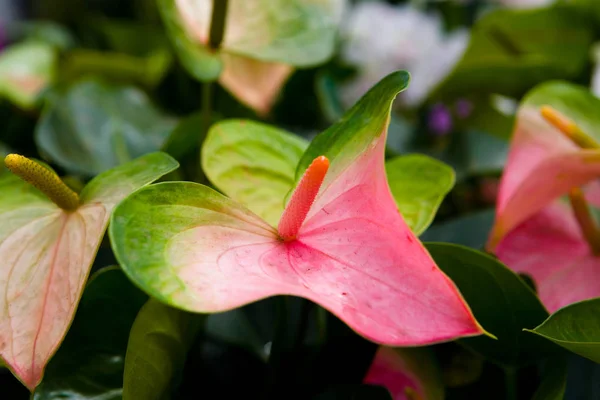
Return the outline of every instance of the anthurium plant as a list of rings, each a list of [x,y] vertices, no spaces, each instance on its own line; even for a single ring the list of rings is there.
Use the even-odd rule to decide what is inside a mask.
[[[98,2],[40,0],[7,9],[0,3],[0,261],[0,399],[69,400],[297,399],[432,400],[567,400],[599,398],[597,383],[600,359],[600,71],[593,56],[600,33],[600,6],[593,1],[432,2],[428,3],[375,0],[109,0]]]

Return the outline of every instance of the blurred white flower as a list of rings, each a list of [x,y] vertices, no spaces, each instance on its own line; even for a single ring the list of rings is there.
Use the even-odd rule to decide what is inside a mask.
[[[358,69],[357,76],[341,88],[342,101],[347,105],[352,105],[371,87],[387,74],[399,69],[405,69],[411,73],[411,84],[401,97],[401,101],[410,106],[415,106],[422,102],[430,91],[447,75],[462,55],[468,42],[468,31],[457,31],[447,36],[443,30],[442,22],[438,16],[422,12],[410,6],[395,6],[379,2],[361,3],[349,10],[342,27],[343,48],[341,54],[342,59]]]
[[[532,8],[544,6],[552,4],[556,0],[497,0],[500,4],[506,7],[517,8]]]
[[[591,84],[590,90],[595,96],[600,98],[600,42],[596,42],[593,46],[591,50],[591,57],[594,64],[594,69],[592,72]]]

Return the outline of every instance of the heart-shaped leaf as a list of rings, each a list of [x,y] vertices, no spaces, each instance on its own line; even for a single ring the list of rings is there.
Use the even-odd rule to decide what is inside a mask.
[[[40,94],[54,78],[56,64],[58,57],[53,47],[48,44],[32,40],[14,45],[0,53],[0,97],[5,97],[20,107],[27,109],[34,107]]]
[[[595,299],[587,300],[572,304],[557,311],[541,324],[529,332],[536,334],[549,340],[573,352],[590,359],[596,363],[600,363],[600,299]]]
[[[244,205],[275,227],[283,212],[285,195],[293,188],[297,163],[308,145],[304,139],[281,130],[261,123],[244,120],[228,120],[212,126],[202,148],[202,168],[213,184],[229,196]]]
[[[279,295],[292,295],[312,300],[334,313],[358,333],[374,342],[396,346],[432,343],[484,333],[454,285],[439,269],[399,214],[386,179],[384,157],[386,133],[392,99],[408,84],[408,73],[399,71],[387,76],[358,102],[342,120],[315,138],[301,159],[295,175],[299,182],[279,222],[277,230],[245,207],[205,186],[188,182],[170,182],[154,185],[138,191],[120,204],[112,217],[110,236],[116,257],[132,280],[157,299],[184,310],[207,313],[227,311],[263,298]]]
[[[427,243],[426,247],[441,268],[457,285],[472,308],[475,316],[489,332],[498,338],[480,337],[459,340],[462,344],[503,366],[517,366],[526,364],[546,356],[552,347],[524,332],[523,329],[536,326],[549,315],[530,287],[518,276],[495,259],[481,252],[457,245],[437,243]]]
[[[162,145],[175,125],[175,120],[164,115],[151,104],[147,96],[138,89],[128,86],[111,86],[92,80],[81,82],[54,96],[49,106],[45,110],[36,128],[35,139],[40,151],[59,165],[74,173],[92,176],[140,156],[160,149]]]
[[[123,400],[152,399],[159,400],[169,398],[182,370],[185,363],[187,353],[202,325],[204,316],[187,313],[167,306],[151,298],[141,309],[132,327],[125,362],[123,394]]]
[[[443,163],[427,156],[415,154],[414,155],[400,156],[386,162],[386,171],[390,188],[399,209],[407,223],[416,235],[423,233],[431,223],[444,197],[453,188],[455,181],[454,171],[450,167]]]
[[[0,178],[0,217],[3,223],[0,227],[0,276],[5,295],[0,300],[0,355],[18,378],[32,391],[41,380],[46,365],[60,344],[72,320],[91,266],[101,241],[111,213],[116,204],[132,192],[178,167],[177,162],[164,153],[152,153],[99,175],[82,190],[77,209],[68,211],[60,208],[35,188],[12,174],[3,174]]]
[[[474,26],[469,45],[463,57],[454,70],[436,90],[436,95],[452,98],[479,93],[496,93],[515,97],[519,97],[536,84],[552,79],[565,79],[577,77],[587,65],[589,56],[589,48],[594,38],[593,22],[590,17],[569,5],[557,4],[551,7],[538,8],[527,10],[499,9],[486,14]]]
[[[103,269],[91,277],[85,289],[73,323],[61,347],[48,365],[44,379],[33,395],[33,400],[52,400],[58,398],[72,400],[84,398],[101,398],[105,400],[120,400],[122,396],[124,363],[130,331],[137,314],[147,299],[146,295],[134,286],[117,267]]]

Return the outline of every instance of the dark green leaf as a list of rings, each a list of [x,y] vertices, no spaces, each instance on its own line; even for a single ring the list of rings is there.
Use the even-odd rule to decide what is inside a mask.
[[[180,160],[191,152],[198,149],[203,135],[204,117],[203,112],[197,112],[182,119],[173,130],[163,145],[162,150],[163,151],[168,153],[176,159]]]
[[[471,308],[476,318],[488,332],[496,336],[497,340],[484,336],[459,340],[462,344],[501,365],[508,366],[518,366],[530,363],[546,356],[554,348],[523,331],[524,328],[536,326],[548,316],[547,312],[533,291],[514,273],[494,258],[484,253],[456,245],[439,243],[426,243],[427,248],[438,265],[455,283]]]
[[[91,80],[79,83],[62,92],[55,95],[50,104],[45,110],[35,131],[35,139],[40,151],[52,160],[72,173],[88,175],[94,175],[142,155],[159,149],[175,125],[175,120],[163,114],[153,106],[145,94],[134,87],[126,86],[111,86]]]
[[[421,240],[429,242],[445,242],[462,245],[476,249],[483,249],[494,221],[495,214],[495,210],[491,209],[489,210],[479,211],[447,221],[432,226],[421,235]]]
[[[575,78],[584,71],[589,59],[589,48],[594,38],[594,27],[590,17],[571,6],[558,4],[551,7],[535,8],[527,10],[511,9],[498,9],[487,14],[476,23],[473,29],[470,42],[465,54],[454,70],[436,90],[436,95],[455,97],[480,93],[495,93],[518,97],[535,85],[546,80]]]
[[[73,400],[87,399],[110,400],[121,399],[124,361],[130,329],[138,312],[148,297],[133,285],[117,267],[103,269],[91,278],[83,294],[76,316],[63,344],[47,366],[44,379],[33,395],[34,400],[68,399]]]
[[[567,364],[565,358],[557,358],[550,360],[546,363],[542,381],[532,400],[563,400],[565,393],[567,382]]]
[[[569,305],[557,311],[541,324],[534,329],[529,331],[547,339],[571,351],[598,363],[600,363],[600,299],[592,299]]]
[[[141,309],[132,327],[126,355],[123,390],[123,400],[158,400],[169,399],[172,391],[177,384],[187,356],[188,351],[201,327],[204,316],[197,314],[192,314],[169,307],[151,298]]]

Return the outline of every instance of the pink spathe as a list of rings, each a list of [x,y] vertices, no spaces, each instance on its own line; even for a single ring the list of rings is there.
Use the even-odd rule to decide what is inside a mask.
[[[572,303],[600,296],[600,258],[594,256],[581,232],[569,203],[556,201],[539,212],[508,234],[498,247],[496,253],[500,260],[517,272],[527,274],[533,278],[540,298],[548,310],[552,312]]]
[[[363,383],[381,386],[385,387],[390,392],[393,400],[410,400],[406,393],[407,389],[418,394],[419,398],[426,399],[425,395],[418,378],[412,374],[409,367],[403,359],[398,355],[394,349],[387,347],[380,347],[377,352]]]
[[[500,186],[496,211],[496,221],[487,249],[493,251],[505,235],[559,197],[565,194],[572,188],[583,185],[600,176],[600,150],[583,150],[542,118],[537,108],[525,107],[519,113],[515,132],[512,140],[510,152]]]
[[[337,164],[333,161],[315,200],[299,230],[295,240],[283,241],[272,227],[257,217],[244,216],[242,225],[235,227],[212,224],[189,229],[171,238],[166,257],[184,286],[162,289],[175,303],[186,304],[186,308],[201,312],[216,312],[229,310],[266,297],[285,294],[304,297],[321,305],[336,315],[362,336],[377,343],[392,345],[423,345],[484,333],[455,285],[437,266],[429,254],[408,227],[399,213],[388,186],[384,166],[385,133],[371,143],[368,148],[349,164]]]

